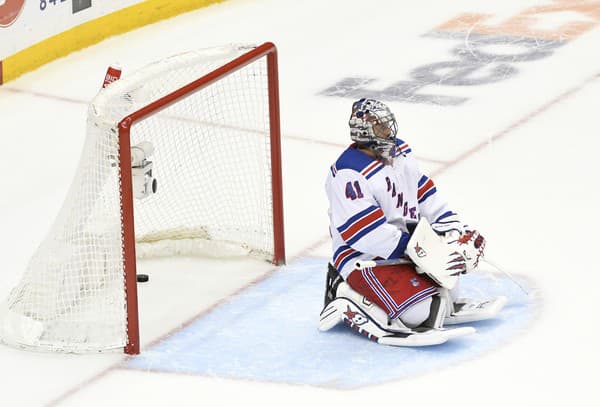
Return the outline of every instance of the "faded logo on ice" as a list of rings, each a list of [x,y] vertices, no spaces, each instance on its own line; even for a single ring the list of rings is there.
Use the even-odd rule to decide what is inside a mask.
[[[346,77],[320,92],[320,95],[349,98],[370,97],[391,102],[398,102],[458,106],[469,100],[467,95],[456,92],[457,88],[466,93],[465,88],[495,83],[515,77],[521,64],[550,57],[555,50],[600,24],[599,1],[586,2],[569,0],[555,0],[548,4],[530,7],[499,23],[493,23],[492,16],[487,14],[467,13],[460,15],[424,34],[423,38],[450,42],[449,58],[416,67],[410,71],[406,79],[385,83],[388,78],[364,77]],[[564,13],[571,13],[565,21]]]

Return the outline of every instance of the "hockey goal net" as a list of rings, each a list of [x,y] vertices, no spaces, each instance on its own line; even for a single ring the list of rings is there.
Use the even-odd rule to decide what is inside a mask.
[[[143,256],[205,255],[230,256],[246,255],[264,258],[277,264],[284,263],[283,222],[276,48],[272,43],[257,46],[231,46],[207,49],[178,55],[150,65],[109,85],[98,94],[89,106],[86,140],[77,173],[61,210],[48,235],[33,256],[20,282],[0,308],[0,340],[8,344],[42,350],[84,352],[123,348],[126,353],[139,353],[139,339],[136,278],[136,251]]]

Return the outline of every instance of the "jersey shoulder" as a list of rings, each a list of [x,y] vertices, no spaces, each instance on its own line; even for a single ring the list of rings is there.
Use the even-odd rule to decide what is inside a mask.
[[[341,154],[335,163],[331,167],[330,169],[332,177],[336,177],[339,171],[348,170],[359,173],[367,179],[369,179],[383,169],[385,165],[382,162],[372,158],[352,146],[350,146]]]

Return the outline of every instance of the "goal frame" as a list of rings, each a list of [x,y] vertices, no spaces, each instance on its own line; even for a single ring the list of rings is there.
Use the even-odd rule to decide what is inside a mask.
[[[162,110],[182,99],[210,85],[232,73],[264,57],[267,63],[271,170],[274,255],[272,262],[276,265],[285,264],[285,259],[281,153],[281,139],[277,49],[273,43],[266,42],[224,65],[123,118],[118,124],[121,207],[123,261],[127,315],[127,343],[124,348],[124,353],[132,355],[140,353],[140,343],[137,284],[133,194],[130,145],[130,136],[133,125]]]

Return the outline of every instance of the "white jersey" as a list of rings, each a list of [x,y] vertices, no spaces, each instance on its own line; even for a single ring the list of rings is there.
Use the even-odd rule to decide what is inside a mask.
[[[326,191],[329,201],[330,232],[332,237],[333,251],[333,264],[345,279],[354,269],[355,261],[361,259],[393,259],[403,257],[409,238],[409,226],[414,227],[422,216],[432,223],[456,214],[449,209],[447,204],[439,195],[433,180],[421,173],[408,145],[401,140],[397,140],[396,156],[392,165],[386,165],[382,162],[372,158],[352,145],[343,152],[331,168],[326,180]]]

